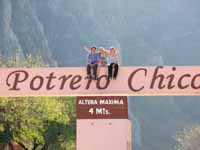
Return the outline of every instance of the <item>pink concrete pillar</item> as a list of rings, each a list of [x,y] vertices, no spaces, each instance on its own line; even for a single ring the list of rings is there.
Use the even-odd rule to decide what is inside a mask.
[[[78,119],[77,122],[77,150],[131,150],[131,140],[132,142],[131,135],[132,131],[131,130],[131,121],[127,119]]]

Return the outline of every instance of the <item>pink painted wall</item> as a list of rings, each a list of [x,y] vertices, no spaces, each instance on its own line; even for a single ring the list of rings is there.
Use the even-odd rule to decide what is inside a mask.
[[[84,119],[80,119],[78,120],[77,121],[77,150],[131,150],[131,122],[127,119],[92,119],[88,120]]]

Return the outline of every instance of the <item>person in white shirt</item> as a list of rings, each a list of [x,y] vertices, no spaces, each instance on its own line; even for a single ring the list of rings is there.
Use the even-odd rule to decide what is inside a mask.
[[[119,52],[119,50],[117,50],[113,47],[111,47],[107,53],[108,55],[107,56],[108,72],[108,79],[114,79],[114,81],[117,77],[119,68],[119,55],[120,57]]]

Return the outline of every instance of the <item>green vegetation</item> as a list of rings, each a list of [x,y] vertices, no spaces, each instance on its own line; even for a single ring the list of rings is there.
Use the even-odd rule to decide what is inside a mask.
[[[181,133],[177,135],[176,140],[177,144],[175,148],[177,150],[199,150],[200,144],[200,126],[195,126],[189,129],[186,129]]]
[[[75,113],[76,111],[75,98],[59,97],[23,97],[13,98],[5,97],[0,99],[0,145],[4,146],[8,146],[12,150],[15,144],[19,145],[25,150],[75,150],[76,121],[76,117]],[[3,60],[0,56],[0,67],[36,67],[45,66],[42,62],[41,57],[28,57],[22,61],[20,61],[19,57],[17,49],[15,55],[10,59]]]
[[[1,53],[1,49],[0,52],[0,67],[47,67],[46,63],[45,65],[44,63],[41,56],[40,55],[33,57],[32,58],[31,54],[24,57],[26,58],[20,58],[19,51],[18,49],[15,49],[13,56],[12,56],[9,58],[4,58],[2,54]]]
[[[31,97],[24,98],[1,98],[0,103],[1,108],[0,123],[0,142],[5,145],[9,144],[10,146],[14,143],[21,145],[24,149],[29,150],[52,150],[56,149],[63,150],[69,150],[68,146],[74,147],[75,135],[75,114],[74,116],[75,108],[75,100],[71,98],[66,98],[62,97],[58,98],[52,97],[51,98],[47,97],[39,97],[35,98]]]

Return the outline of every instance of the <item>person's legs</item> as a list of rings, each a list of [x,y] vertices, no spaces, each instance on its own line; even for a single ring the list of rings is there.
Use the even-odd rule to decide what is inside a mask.
[[[116,79],[118,74],[118,70],[119,68],[118,64],[114,64],[114,76],[113,74],[114,79]]]
[[[108,67],[108,77],[109,79],[112,78],[113,66],[113,64],[110,64]]]
[[[94,78],[95,80],[97,78],[97,74],[98,64],[94,64],[93,68],[93,72]]]
[[[91,78],[91,65],[89,63],[87,66],[87,77],[90,78]]]

